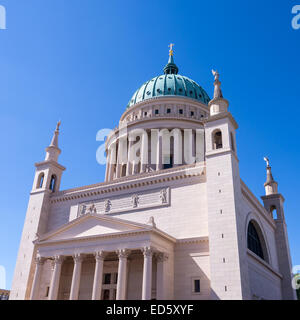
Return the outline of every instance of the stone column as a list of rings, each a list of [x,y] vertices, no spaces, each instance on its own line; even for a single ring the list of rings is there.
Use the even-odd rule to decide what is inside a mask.
[[[112,143],[110,146],[110,155],[109,159],[110,161],[109,166],[108,181],[112,181],[114,178],[114,169],[116,162],[116,143]]]
[[[156,157],[157,155],[156,164],[156,171],[161,170],[163,166],[162,165],[162,138],[159,133],[157,139],[157,150]]]
[[[120,178],[121,174],[121,170],[122,166],[120,155],[121,149],[120,151],[121,147],[121,143],[120,140],[118,140],[116,141],[116,145],[117,153],[116,151],[117,156],[116,167],[116,178]]]
[[[80,284],[81,271],[82,263],[82,255],[80,254],[75,254],[74,256],[73,254],[74,263],[74,267],[73,271],[72,282],[71,287],[69,300],[78,300]]]
[[[106,254],[102,251],[100,251],[95,253],[95,257],[96,261],[94,277],[93,285],[92,300],[99,300],[101,299],[102,285],[103,271],[104,259]]]
[[[156,295],[156,299],[159,300],[164,300],[167,298],[166,295],[166,290],[165,286],[166,282],[165,276],[166,278],[166,262],[168,258],[168,255],[165,253],[159,253],[156,255],[157,265],[157,272]]]
[[[148,134],[146,130],[145,131],[142,135],[141,155],[141,160],[140,173],[144,173],[146,171],[146,167],[148,164]]]
[[[36,263],[36,267],[31,291],[30,300],[37,300],[38,298],[38,292],[40,281],[41,274],[43,263],[44,265],[45,258],[38,256],[40,257],[36,257],[35,262]]]
[[[116,300],[124,300],[126,299],[126,295],[127,275],[127,259],[130,252],[130,251],[126,249],[122,249],[117,251],[117,252],[119,259],[118,273],[117,288]]]
[[[153,251],[151,247],[144,247],[142,250],[144,256],[143,275],[142,295],[142,300],[149,300],[151,299],[152,291],[152,259]]]
[[[128,140],[128,152],[127,161],[126,172],[126,176],[129,176],[131,174],[132,170],[132,162],[131,164],[132,158],[131,154],[132,150],[131,151],[133,142]]]
[[[64,258],[63,256],[59,255],[54,257],[54,268],[50,285],[49,295],[48,300],[57,300],[59,287],[60,277],[61,273],[61,269]]]
[[[105,177],[105,181],[107,182],[109,178],[109,172],[110,166],[109,168],[110,162],[110,154],[111,154],[110,150],[107,150],[107,157],[106,166]]]

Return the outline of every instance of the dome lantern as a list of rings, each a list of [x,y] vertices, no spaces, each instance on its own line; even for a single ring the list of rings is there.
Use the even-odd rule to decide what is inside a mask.
[[[176,64],[174,63],[173,52],[173,48],[174,44],[171,43],[169,46],[170,48],[169,53],[169,57],[168,64],[164,67],[163,72],[164,70],[164,74],[178,74],[179,69],[178,68]]]

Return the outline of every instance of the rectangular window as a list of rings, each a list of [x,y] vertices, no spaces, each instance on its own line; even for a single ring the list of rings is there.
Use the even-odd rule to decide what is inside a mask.
[[[49,295],[49,291],[50,287],[48,285],[46,289],[46,293],[45,297],[48,297]]]
[[[181,114],[183,114],[183,109],[179,109],[179,114],[183,115]]]
[[[167,110],[168,115],[169,114],[171,113],[171,109],[169,107]]]
[[[105,275],[104,273],[104,284],[110,284],[111,282],[111,274],[110,273],[106,273]]]
[[[194,115],[194,111],[193,112],[192,110],[190,114],[192,118]]]
[[[200,279],[195,279],[194,277],[193,282],[193,293],[200,293]]]
[[[155,111],[155,115],[158,115],[159,114],[159,110],[157,108]]]

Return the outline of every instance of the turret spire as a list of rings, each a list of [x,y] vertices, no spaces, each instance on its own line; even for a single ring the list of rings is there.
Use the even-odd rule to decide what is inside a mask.
[[[169,54],[169,58],[168,63],[164,68],[164,73],[167,74],[177,74],[179,70],[177,66],[174,62],[174,58],[173,57],[174,53],[173,48],[174,44],[172,43],[168,46],[170,47]]]
[[[266,157],[264,157],[264,161],[265,161],[267,165],[266,170],[267,168],[267,178],[265,183],[264,184],[266,195],[277,194],[278,192],[278,185],[276,181],[274,179],[272,175],[271,168],[269,161],[270,160]]]
[[[209,102],[210,111],[210,115],[212,116],[220,113],[227,112],[227,110],[229,103],[226,99],[223,98],[223,96],[221,88],[221,82],[219,81],[219,77],[220,75],[218,71],[211,70],[214,77],[214,95],[213,99]]]
[[[45,160],[52,160],[57,162],[59,154],[61,153],[61,151],[58,146],[58,142],[59,130],[61,123],[61,121],[59,121],[56,126],[53,137],[49,146],[49,147],[46,148],[46,156]]]

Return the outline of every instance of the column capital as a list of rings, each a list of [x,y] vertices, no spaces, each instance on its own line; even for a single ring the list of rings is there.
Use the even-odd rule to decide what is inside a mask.
[[[143,252],[144,257],[148,256],[152,256],[154,252],[154,249],[151,247],[146,247],[148,246],[141,248],[142,254]]]
[[[119,259],[124,258],[128,258],[129,254],[130,254],[130,250],[126,249],[118,249],[120,250],[116,250],[117,256],[118,254]]]
[[[64,262],[65,257],[61,255],[55,255],[53,258],[54,265],[55,264],[62,264],[63,260]]]
[[[107,252],[100,250],[101,251],[96,251],[94,254],[94,256],[96,260],[96,261],[103,260],[104,260],[107,255]]]
[[[37,256],[35,259],[35,263],[38,265],[43,265],[46,260],[46,258],[45,257]]]
[[[77,254],[73,254],[73,257],[72,255],[74,262],[74,263],[78,263],[82,262],[83,258],[83,255],[79,253],[75,253]]]
[[[167,253],[161,252],[157,252],[155,255],[157,262],[164,262],[168,260],[169,256]]]

